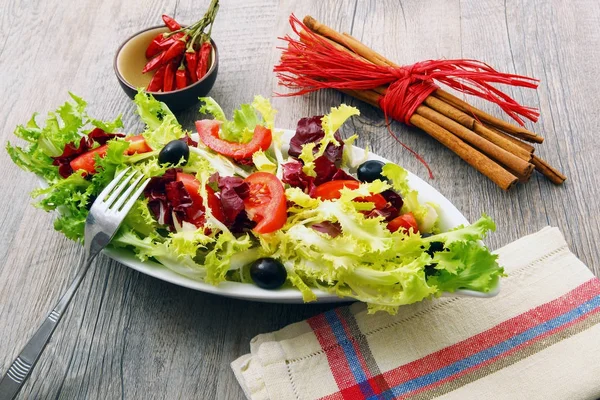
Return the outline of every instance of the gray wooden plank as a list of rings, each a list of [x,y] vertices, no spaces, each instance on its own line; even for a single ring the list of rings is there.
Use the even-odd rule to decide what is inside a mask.
[[[547,139],[538,152],[570,176],[564,187],[556,187],[540,177],[505,194],[432,139],[418,130],[395,123],[390,126],[408,146],[425,156],[437,178],[429,182],[449,198],[473,221],[484,211],[498,221],[498,231],[487,240],[493,249],[549,224],[560,227],[574,251],[596,274],[600,274],[598,178],[600,163],[597,156],[600,82],[593,79],[600,56],[600,5],[592,0],[571,2],[521,0],[403,1],[254,1],[222,3],[214,35],[221,53],[221,69],[212,94],[229,113],[238,103],[250,101],[254,94],[270,95],[279,88],[271,71],[279,56],[277,37],[289,32],[287,18],[292,11],[299,17],[309,14],[341,31],[348,31],[388,57],[404,64],[428,58],[474,57],[503,70],[542,78],[539,90],[509,89],[518,100],[541,108],[542,119],[532,127]],[[87,277],[19,398],[151,398],[244,398],[229,368],[229,362],[249,350],[248,341],[258,333],[274,330],[333,307],[329,305],[281,305],[244,302],[191,291],[137,273],[102,256]],[[135,2],[64,1],[35,4],[3,1],[1,18],[0,67],[6,73],[1,81],[0,141],[7,143],[16,124],[26,122],[33,112],[50,110],[66,100],[68,89],[89,100],[92,114],[104,119],[123,113],[127,131],[135,132],[142,128],[129,101],[122,92],[112,71],[112,56],[122,40],[143,27],[159,24],[161,13],[171,13],[183,22],[192,22],[202,14],[209,0],[149,1],[139,8]],[[36,185],[35,179],[13,166],[5,152],[0,152],[5,179],[0,181],[0,199],[4,205],[0,217],[0,371],[4,371],[73,277],[80,257],[80,248],[53,231],[51,217],[30,206],[28,194]],[[423,166],[394,142],[385,129],[381,112],[331,90],[303,97],[274,99],[280,127],[293,128],[299,117],[323,113],[343,101],[359,106],[363,114],[342,131],[345,136],[355,131],[362,135],[360,143],[426,177]],[[195,109],[181,113],[181,121],[190,128],[197,115]],[[475,101],[477,105],[499,115],[494,107]],[[27,36],[14,26],[27,26]]]

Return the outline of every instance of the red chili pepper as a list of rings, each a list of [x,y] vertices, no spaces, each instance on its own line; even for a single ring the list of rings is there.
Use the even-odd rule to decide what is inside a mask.
[[[148,46],[145,53],[147,58],[149,59],[158,54],[164,48],[161,48],[161,43],[164,43],[165,39],[165,38],[162,32],[154,38]]]
[[[157,92],[161,90],[163,88],[164,78],[166,70],[166,66],[161,66],[155,73],[146,90],[149,92]]]
[[[169,49],[161,53],[147,63],[142,72],[143,73],[153,70],[162,66],[166,64],[170,61],[177,58],[177,57],[182,56],[186,46],[185,41],[181,40],[175,40],[175,41],[169,48]]]
[[[197,69],[196,74],[198,80],[202,79],[208,70],[209,64],[209,59],[212,47],[209,42],[204,42],[199,51],[200,57],[197,65]]]
[[[186,52],[185,55],[187,67],[187,70],[190,77],[192,83],[196,82],[198,80],[197,77],[196,73],[197,63],[197,56],[195,52]]]
[[[147,63],[141,73],[145,73],[151,71],[160,67],[164,64],[163,59],[166,52],[163,51],[157,55],[153,58]]]
[[[163,92],[168,92],[173,90],[175,85],[175,73],[177,68],[175,64],[171,62],[171,63],[167,64],[164,76],[163,87]]]
[[[179,39],[181,40],[176,40],[170,48],[166,51],[164,56],[163,57],[163,62],[165,63],[179,56],[182,56],[185,50],[186,45],[186,41]]]
[[[167,15],[162,15],[162,18],[165,24],[169,29],[171,31],[175,31],[181,29],[181,28],[180,24],[176,22],[173,18]]]
[[[182,64],[177,71],[176,74],[176,88],[178,89],[182,89],[186,87],[187,85],[187,79],[185,67],[184,69]]]
[[[184,33],[180,32],[179,32],[166,39],[159,43],[159,46],[158,44],[160,50],[168,50],[177,40],[181,39],[184,35]]]

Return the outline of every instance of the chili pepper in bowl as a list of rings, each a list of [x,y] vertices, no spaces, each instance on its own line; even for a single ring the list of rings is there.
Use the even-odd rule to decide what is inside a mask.
[[[172,62],[168,64],[167,64],[164,77],[164,82],[162,90],[165,92],[171,91],[175,88],[175,84],[176,64]]]
[[[166,72],[166,66],[163,66],[158,69],[154,75],[147,88],[147,91],[152,92],[157,92],[163,89],[165,72]]]
[[[163,33],[159,33],[151,42],[147,48],[145,54],[148,59],[150,59],[160,53],[163,49],[161,45],[164,41],[169,39],[165,38]]]
[[[187,85],[187,80],[186,71],[182,64],[177,71],[176,74],[176,89],[182,89],[186,87]]]
[[[181,25],[177,22],[171,17],[167,15],[162,15],[162,18],[166,26],[172,31],[176,31],[181,29]]]
[[[219,0],[213,0],[202,19],[189,26],[183,27],[173,18],[167,15],[162,15],[162,19],[169,31],[155,36],[146,49],[145,54],[149,60],[143,68],[142,73],[154,71],[156,75],[162,67],[167,66],[160,91],[166,92],[183,88],[202,79],[210,67],[210,57],[212,50],[210,39],[213,24],[219,7]],[[175,73],[174,66],[181,60],[182,65]],[[151,83],[147,88],[159,86]],[[171,71],[176,76],[172,81]]]
[[[200,56],[197,67],[196,74],[198,79],[201,79],[207,72],[209,67],[210,55],[212,48],[209,42],[203,43],[199,52]]]
[[[197,64],[197,55],[192,49],[191,53],[190,51],[186,51],[185,57],[186,59],[186,67],[190,77],[192,83],[196,82],[198,80],[196,72]]]

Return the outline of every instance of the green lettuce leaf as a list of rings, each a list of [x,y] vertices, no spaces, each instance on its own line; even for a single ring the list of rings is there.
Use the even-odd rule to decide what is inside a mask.
[[[86,180],[82,175],[82,171],[78,171],[69,176],[68,178],[59,180],[46,188],[35,189],[32,193],[32,197],[44,197],[33,205],[46,211],[59,211],[59,215],[54,221],[54,225],[55,229],[62,232],[70,239],[77,241],[81,241],[83,237],[85,222],[88,212],[88,208],[91,204],[93,198],[97,193],[90,181]]]
[[[496,287],[501,276],[505,276],[503,268],[499,267],[497,263],[497,255],[493,255],[484,247],[475,242],[469,242],[461,241],[452,243],[447,247],[447,251],[435,253],[432,262],[437,264],[438,274],[431,277],[429,281],[432,285],[436,286],[438,290],[446,292],[453,292],[460,289],[468,289],[483,292],[488,292],[492,290]]]
[[[323,155],[327,146],[331,143],[337,146],[341,145],[334,137],[335,133],[350,117],[361,114],[357,108],[343,104],[338,107],[332,107],[330,113],[326,115],[322,118],[322,128],[325,134],[323,138],[319,143],[319,149],[315,156],[317,158]]]
[[[159,128],[165,118],[170,116],[173,120],[175,117],[166,104],[157,100],[151,95],[140,89],[134,98],[134,102],[137,107],[137,112],[141,119],[147,126],[148,130],[152,131]]]
[[[123,126],[122,117],[120,114],[115,120],[111,121],[103,121],[91,118],[89,118],[89,122],[94,126],[103,130],[108,133],[117,133]]]
[[[260,150],[253,153],[252,158],[253,163],[257,170],[263,172],[268,172],[274,174],[277,172],[278,166],[275,162],[271,161],[264,151]]]
[[[53,112],[49,112],[44,125],[40,126],[36,121],[37,113],[34,114],[27,124],[17,126],[14,132],[15,136],[26,141],[28,145],[24,147],[16,146],[7,141],[6,149],[13,162],[21,168],[27,171],[32,172],[42,177],[46,181],[51,182],[60,179],[57,166],[52,165],[53,158],[61,155],[66,144],[73,142],[78,143],[84,132],[84,128],[88,122],[88,118],[85,112],[86,104],[82,99],[71,93],[70,94],[72,101],[67,101]]]

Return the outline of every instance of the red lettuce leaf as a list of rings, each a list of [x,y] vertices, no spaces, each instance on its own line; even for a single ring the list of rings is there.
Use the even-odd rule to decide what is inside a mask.
[[[189,146],[198,147],[198,142],[194,140],[187,134],[185,136],[179,139],[180,140],[184,142]]]
[[[299,188],[308,194],[312,196],[316,187],[315,182],[315,178],[307,175],[301,170],[303,166],[301,162],[294,160],[292,160],[282,165],[283,171],[282,181],[290,186]]]
[[[333,180],[356,180],[356,178],[350,175],[343,170],[336,167],[334,163],[330,161],[327,157],[321,156],[315,160],[315,167],[316,177],[312,177],[305,174],[302,170],[302,162],[293,159],[287,163],[283,164],[283,176],[282,181],[293,187],[299,188],[308,194],[312,196],[316,187],[317,186]]]
[[[368,212],[365,212],[364,214],[366,218],[383,217],[385,221],[390,221],[399,216],[399,210],[394,207],[388,203],[383,209],[374,209]]]
[[[249,158],[245,158],[236,160],[236,163],[246,166],[254,166],[254,163],[252,157],[247,157]]]
[[[341,225],[337,222],[323,221],[323,222],[312,224],[311,228],[319,232],[327,234],[333,238],[334,238],[341,234],[342,230]]]
[[[399,211],[402,208],[403,204],[403,200],[401,196],[397,193],[394,191],[390,189],[387,190],[382,192],[381,194],[387,201],[389,203],[395,208]]]
[[[321,120],[323,116],[316,116],[312,117],[306,117],[299,120],[297,126],[295,135],[291,139],[288,154],[293,157],[298,158],[302,149],[302,145],[313,142],[318,142],[323,138],[325,134],[322,128]],[[329,143],[323,155],[332,162],[338,165],[342,161],[343,148],[343,143],[339,132],[335,132],[334,136],[340,143],[339,147]],[[317,152],[319,147],[320,146],[315,146],[313,152]]]
[[[183,220],[192,221],[198,226],[202,221],[203,211],[197,210],[192,212],[192,199],[182,183],[176,180],[177,174],[177,169],[172,168],[167,170],[163,176],[151,178],[149,183],[144,190],[144,194],[148,201],[148,206],[150,210],[159,223],[168,226],[171,231],[175,231],[173,216],[175,214],[180,225]],[[193,212],[199,215],[189,215]]]
[[[232,233],[241,233],[249,231],[253,229],[258,223],[250,220],[246,212],[245,211],[239,213],[232,224],[228,226],[228,227]]]
[[[221,202],[222,209],[226,218],[226,225],[230,228],[237,224],[240,228],[246,225],[246,223],[240,215],[245,213],[243,200],[249,196],[249,186],[242,178],[236,177],[220,177],[218,173],[214,173],[209,180],[209,184],[214,185],[216,182],[216,187],[219,191],[218,196]]]

